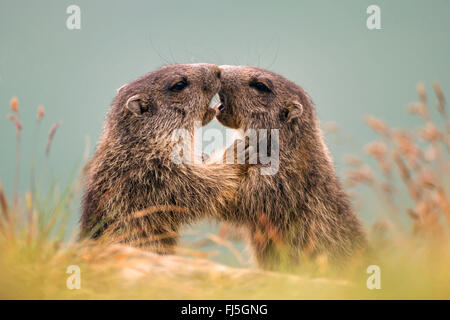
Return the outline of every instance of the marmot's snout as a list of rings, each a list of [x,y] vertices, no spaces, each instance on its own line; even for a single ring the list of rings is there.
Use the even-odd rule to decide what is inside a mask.
[[[221,69],[217,65],[211,64],[202,63],[197,65],[201,68],[201,78],[203,82],[203,90],[208,100],[208,104],[206,105],[206,109],[204,109],[204,113],[202,117],[202,124],[203,126],[207,124],[214,118],[216,114],[216,110],[210,107],[211,100],[213,99],[213,96],[217,94],[221,87],[220,76],[221,78]]]
[[[216,119],[223,125],[234,129],[238,129],[240,125],[235,112],[234,107],[232,104],[232,99],[230,99],[236,91],[234,83],[234,74],[235,67],[227,65],[223,65],[218,68],[221,70],[220,75],[221,86],[219,91],[220,103],[215,106],[216,114]]]
[[[202,63],[196,65],[201,68],[201,77],[203,80],[203,88],[205,92],[216,94],[220,89],[221,85],[220,79],[221,77],[221,70],[218,66],[213,64]]]

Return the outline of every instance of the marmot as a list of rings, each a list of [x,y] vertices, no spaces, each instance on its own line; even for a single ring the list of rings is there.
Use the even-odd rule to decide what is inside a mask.
[[[173,139],[172,135],[176,129],[186,129],[192,138],[196,121],[205,125],[214,118],[215,112],[209,105],[212,98],[218,92],[220,85],[220,70],[217,66],[209,64],[193,64],[191,65],[170,65],[164,66],[120,88],[107,115],[103,133],[94,155],[86,170],[86,183],[82,202],[81,237],[98,238],[105,234],[119,241],[132,245],[145,247],[160,253],[173,253],[177,241],[179,227],[183,224],[191,223],[205,217],[215,217],[228,200],[233,197],[239,181],[236,166],[176,163],[172,159],[173,149],[178,142]]]
[[[261,164],[252,165],[239,185],[233,207],[227,211],[228,219],[240,227],[243,223],[250,232],[250,242],[258,263],[261,267],[271,269],[280,265],[280,259],[286,258],[296,264],[302,258],[326,254],[329,260],[338,264],[366,247],[366,237],[359,220],[352,210],[351,205],[336,175],[327,147],[324,143],[313,103],[305,91],[299,86],[279,75],[259,68],[244,66],[220,66],[222,87],[219,93],[221,103],[217,109],[217,119],[223,125],[244,130],[253,129],[279,129],[279,171],[272,175],[261,175]]]

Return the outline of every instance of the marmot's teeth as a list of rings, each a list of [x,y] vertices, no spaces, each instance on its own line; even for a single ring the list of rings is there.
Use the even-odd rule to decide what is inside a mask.
[[[215,94],[212,98],[209,104],[209,107],[212,108],[213,108],[220,103],[220,99],[218,94]]]

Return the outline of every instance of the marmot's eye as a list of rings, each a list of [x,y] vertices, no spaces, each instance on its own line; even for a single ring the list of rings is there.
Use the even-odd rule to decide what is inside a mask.
[[[188,86],[188,85],[187,81],[183,80],[181,81],[180,81],[171,86],[170,89],[172,91],[178,92],[183,90],[184,88]]]
[[[261,92],[271,92],[271,91],[264,83],[260,82],[251,82],[250,85],[250,87],[252,87],[256,89]]]

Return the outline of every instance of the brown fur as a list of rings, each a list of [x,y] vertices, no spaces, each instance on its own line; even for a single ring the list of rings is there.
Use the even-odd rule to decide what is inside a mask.
[[[97,238],[107,235],[118,241],[153,249],[160,253],[172,253],[178,237],[178,231],[181,225],[191,223],[205,217],[216,217],[227,200],[233,197],[239,180],[234,167],[224,165],[188,164],[177,164],[172,161],[171,156],[172,149],[176,143],[171,138],[175,129],[185,128],[193,135],[195,121],[202,121],[205,126],[214,116],[215,112],[209,108],[210,101],[220,88],[220,71],[217,66],[206,64],[174,65],[164,66],[120,88],[107,117],[103,133],[94,156],[87,169],[86,185],[82,203],[82,235]],[[184,81],[189,84],[180,91],[174,91],[172,86],[179,81]]]
[[[277,74],[257,68],[244,66],[221,66],[222,71],[220,96],[222,105],[217,115],[219,122],[231,128],[250,129],[279,129],[279,171],[274,175],[260,175],[261,164],[252,165],[238,189],[234,203],[228,214],[228,219],[238,225],[244,224],[250,232],[251,245],[258,262],[263,268],[273,268],[279,265],[284,251],[291,262],[297,263],[301,258],[326,254],[331,261],[341,262],[360,251],[366,244],[365,234],[335,173],[332,161],[323,140],[314,106],[310,98],[302,88]],[[259,81],[268,88],[269,92],[258,90],[256,85]]]

